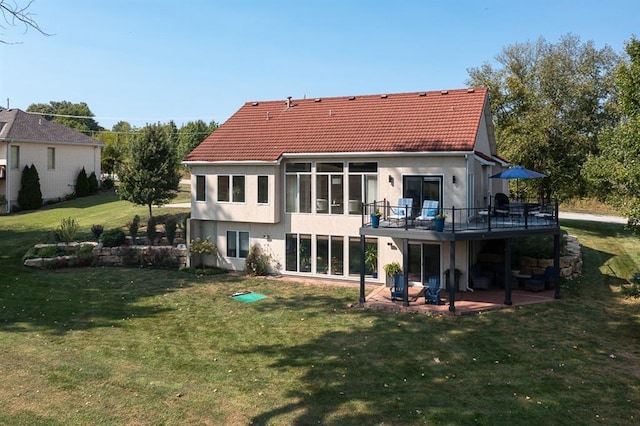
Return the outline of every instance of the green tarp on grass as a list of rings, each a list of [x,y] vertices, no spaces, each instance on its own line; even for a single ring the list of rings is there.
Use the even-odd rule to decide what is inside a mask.
[[[234,299],[247,303],[254,302],[268,297],[266,296],[258,293],[250,292],[244,292],[242,293],[237,293],[232,296]]]

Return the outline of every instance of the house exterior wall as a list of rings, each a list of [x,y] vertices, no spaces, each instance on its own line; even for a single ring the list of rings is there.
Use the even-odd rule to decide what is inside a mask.
[[[75,191],[75,183],[78,175],[84,166],[88,176],[94,171],[99,180],[101,173],[100,162],[102,149],[98,146],[92,146],[72,144],[50,143],[14,142],[10,145],[19,146],[19,168],[10,170],[10,165],[7,166],[7,182],[10,195],[10,205],[17,205],[18,194],[20,189],[22,172],[25,166],[35,165],[39,175],[41,190],[44,202],[60,199]],[[55,169],[48,169],[47,148],[55,148]],[[6,144],[7,148],[3,149],[5,155],[9,144]]]
[[[321,214],[316,212],[316,164],[326,162],[340,162],[345,163],[343,200],[348,200],[348,173],[345,166],[351,161],[377,162],[377,202],[385,201],[387,206],[396,206],[399,198],[403,197],[403,181],[406,176],[429,176],[442,178],[442,207],[467,208],[468,174],[476,174],[476,164],[471,153],[441,154],[426,154],[414,153],[379,156],[349,158],[348,154],[340,157],[314,157],[286,160],[279,164],[252,165],[222,164],[192,166],[192,208],[189,239],[210,237],[218,245],[219,253],[217,257],[210,256],[202,259],[203,263],[233,270],[244,270],[245,258],[227,256],[227,232],[248,232],[250,245],[258,244],[271,258],[272,265],[284,274],[358,280],[360,273],[349,273],[349,263],[354,261],[354,252],[349,250],[350,241],[359,243],[359,229],[362,225],[362,214],[349,214],[346,206],[344,214]],[[312,213],[285,213],[285,171],[287,162],[308,162],[312,164],[311,172],[312,180],[311,191]],[[311,264],[309,272],[286,271],[287,234],[311,236]],[[343,246],[343,274],[337,274],[330,269],[323,273],[319,272],[317,247],[318,237],[340,240]],[[244,203],[217,202],[217,184],[219,176],[245,175],[246,195]],[[381,236],[377,241],[378,255],[377,278],[367,277],[368,280],[386,283],[382,265],[395,261],[402,263],[403,242]],[[269,176],[269,203],[262,205],[257,202],[257,175]],[[466,272],[467,248],[466,243],[458,243],[456,247],[456,267]],[[440,246],[440,270],[447,270],[449,263],[449,242],[431,242]],[[196,176],[206,176],[206,201],[196,201]],[[461,289],[466,289],[466,274],[461,281]],[[421,206],[414,206],[414,216],[419,215]],[[478,187],[477,192],[486,193],[487,188]]]

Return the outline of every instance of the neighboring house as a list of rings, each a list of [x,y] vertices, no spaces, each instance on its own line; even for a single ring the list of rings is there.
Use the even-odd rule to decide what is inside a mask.
[[[461,270],[460,291],[468,288],[468,272],[487,239],[498,238],[498,226],[491,227],[492,215],[486,215],[494,193],[507,192],[507,181],[488,178],[510,164],[497,154],[491,116],[488,93],[484,87],[458,90],[275,101],[246,103],[183,160],[192,173],[190,239],[211,237],[220,250],[217,258],[207,260],[229,269],[242,271],[250,245],[259,244],[282,274],[351,280],[366,279],[385,283],[383,265],[398,260],[404,267],[408,281],[420,285],[430,276],[443,277],[443,272],[451,267]],[[429,221],[417,221],[424,200],[433,200],[451,217],[447,220],[458,228],[435,233]],[[413,210],[406,219],[390,220],[390,215],[401,197],[413,199]],[[542,233],[557,234],[557,222],[547,221],[540,227],[528,224],[522,235],[516,229],[509,237]],[[372,228],[369,216],[376,209],[383,213],[381,228]],[[365,261],[364,252],[377,249],[377,262],[361,268]]]
[[[22,172],[25,166],[35,165],[39,176],[43,202],[59,200],[74,192],[76,179],[83,166],[88,176],[93,172],[100,178],[101,149],[105,144],[64,125],[49,121],[40,115],[27,113],[18,109],[7,109],[0,111],[0,194],[6,198],[6,204],[0,207],[0,212],[10,212],[17,204],[18,193],[20,189]]]

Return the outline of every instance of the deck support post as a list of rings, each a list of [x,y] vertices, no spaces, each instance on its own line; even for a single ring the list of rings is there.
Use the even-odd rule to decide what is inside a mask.
[[[505,296],[504,305],[512,305],[512,293],[511,284],[512,279],[511,260],[511,238],[506,238],[504,246],[504,278],[505,292]]]
[[[408,270],[409,266],[408,245],[408,239],[404,237],[403,241],[403,274],[404,286],[403,295],[403,306],[407,307],[409,306],[408,293],[409,293],[408,286]]]
[[[555,271],[553,279],[554,279],[554,289],[555,291],[554,296],[555,300],[560,298],[560,278],[559,280],[560,272],[560,234],[556,233],[554,236],[554,269]]]
[[[456,268],[455,263],[455,245],[456,241],[455,240],[450,240],[450,260],[449,271],[450,269],[448,286],[449,290],[449,311],[454,314],[455,311],[455,295],[456,291],[455,284],[455,272]]]
[[[360,292],[359,303],[364,305],[365,301],[365,236],[361,234],[360,239]]]

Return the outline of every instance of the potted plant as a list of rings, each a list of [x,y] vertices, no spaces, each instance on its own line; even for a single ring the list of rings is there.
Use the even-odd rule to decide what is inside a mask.
[[[381,218],[382,214],[381,212],[376,210],[375,212],[371,213],[371,222],[372,228],[378,228],[379,226],[380,216]]]
[[[394,281],[394,285],[395,283],[397,285],[398,280],[402,279],[402,275],[403,273],[401,265],[396,261],[384,265],[383,269],[388,277],[393,277]]]
[[[444,225],[446,217],[446,215],[442,212],[441,212],[436,215],[434,219],[435,229],[436,231],[441,232],[444,230]]]
[[[370,245],[365,251],[365,264],[368,266],[372,273],[372,278],[377,278],[377,268],[378,260],[377,249],[377,245]]]

